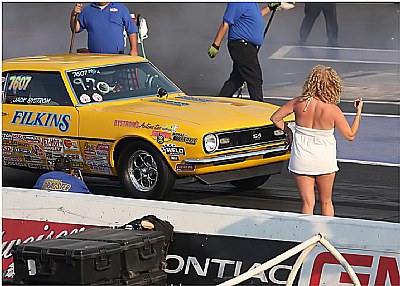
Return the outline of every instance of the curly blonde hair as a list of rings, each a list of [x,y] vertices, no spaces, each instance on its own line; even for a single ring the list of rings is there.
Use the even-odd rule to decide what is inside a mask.
[[[317,97],[323,102],[333,104],[338,104],[340,101],[340,97],[343,90],[342,82],[339,76],[335,70],[330,67],[326,67],[322,65],[316,65],[312,70],[308,77],[303,86],[302,97],[302,101],[313,97]]]

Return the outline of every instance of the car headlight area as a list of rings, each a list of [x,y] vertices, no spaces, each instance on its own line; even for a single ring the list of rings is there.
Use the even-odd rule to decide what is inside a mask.
[[[216,135],[212,133],[209,134],[205,135],[203,141],[204,150],[208,153],[211,153],[218,149],[218,139]]]

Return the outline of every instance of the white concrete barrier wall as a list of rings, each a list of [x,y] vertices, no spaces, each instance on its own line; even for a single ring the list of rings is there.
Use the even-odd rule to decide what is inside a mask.
[[[331,244],[342,253],[353,255],[354,259],[366,256],[371,263],[361,264],[358,270],[368,275],[367,285],[374,285],[375,281],[384,279],[384,285],[394,285],[398,279],[400,255],[400,225],[394,223],[330,217],[304,215],[291,213],[261,210],[241,209],[225,207],[157,201],[122,198],[93,195],[53,192],[3,187],[3,218],[58,222],[74,224],[109,226],[122,225],[134,219],[149,214],[153,214],[172,223],[177,233],[199,234],[293,242],[303,242],[318,233],[322,233]],[[311,277],[316,267],[316,261],[325,266],[324,271],[328,268],[337,267],[319,280],[320,285],[345,285],[334,281],[347,281],[342,276],[340,266],[324,260],[325,249],[321,247],[316,247],[305,262],[300,279],[299,285],[308,285]],[[382,268],[380,264],[389,261],[391,269]],[[390,257],[387,261],[381,257]],[[380,279],[378,272],[382,272]]]

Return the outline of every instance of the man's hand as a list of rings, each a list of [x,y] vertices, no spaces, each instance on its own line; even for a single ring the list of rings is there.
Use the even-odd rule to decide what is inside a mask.
[[[72,12],[73,16],[75,16],[81,13],[82,12],[83,4],[81,3],[77,3],[74,8]]]
[[[70,23],[70,28],[73,33],[78,32],[79,32],[80,28],[80,25],[78,19],[78,15],[82,12],[83,6],[83,4],[81,3],[77,3],[71,12]]]
[[[217,46],[214,42],[209,49],[208,52],[209,57],[212,58],[213,58],[218,54],[219,50],[219,46]]]
[[[281,2],[272,2],[268,4],[268,9],[269,7],[270,11],[274,11],[282,9],[281,8]]]

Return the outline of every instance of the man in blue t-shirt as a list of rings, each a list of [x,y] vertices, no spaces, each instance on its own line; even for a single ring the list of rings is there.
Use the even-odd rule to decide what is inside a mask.
[[[71,192],[78,193],[91,194],[91,193],[86,185],[83,181],[74,176],[74,171],[72,167],[72,162],[70,158],[66,156],[61,157],[56,159],[54,163],[54,171],[46,173],[40,176],[37,181],[33,188],[51,191],[56,191]]]
[[[71,13],[70,26],[71,30],[79,33],[85,29],[87,30],[88,36],[88,48],[90,53],[123,54],[124,52],[124,30],[126,30],[130,44],[130,55],[134,56],[138,56],[137,45],[137,38],[138,28],[131,17],[128,9],[123,4],[115,2],[95,2],[83,8],[83,4],[76,4]]]
[[[218,53],[222,40],[228,30],[228,49],[233,62],[233,68],[229,78],[224,84],[218,96],[230,97],[246,82],[251,100],[263,101],[262,82],[262,73],[258,58],[258,48],[263,44],[263,16],[279,8],[280,3],[271,3],[261,9],[256,2],[246,2],[242,3],[236,2],[228,3],[228,4],[221,24],[214,41],[208,51],[209,58],[214,58]]]

